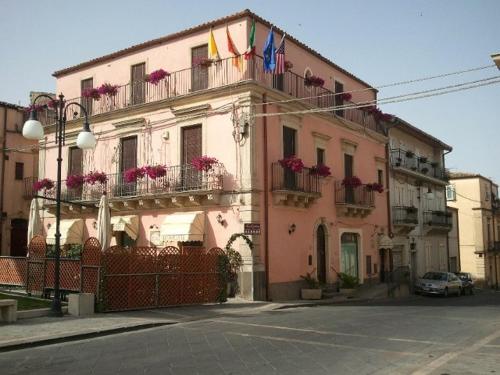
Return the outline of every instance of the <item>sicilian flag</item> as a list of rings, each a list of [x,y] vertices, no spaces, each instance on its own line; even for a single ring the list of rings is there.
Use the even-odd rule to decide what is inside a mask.
[[[213,31],[214,30],[210,29],[209,39],[208,46],[208,57],[213,60],[219,60],[219,55],[217,47],[213,33]]]
[[[255,21],[253,18],[252,23],[252,25],[249,38],[249,45],[247,49],[244,54],[245,59],[247,60],[252,59],[255,54],[255,33],[256,29],[255,25]]]
[[[233,54],[232,63],[240,72],[241,70],[241,57],[230,35],[228,27],[226,25],[227,43],[228,47],[228,51],[232,54]]]
[[[276,50],[274,44],[274,34],[272,26],[266,40],[263,50],[263,66],[264,72],[269,72],[267,73],[273,72],[276,66]]]
[[[275,74],[284,74],[286,70],[285,67],[285,33],[282,38],[279,46],[277,50],[276,51],[276,63]]]

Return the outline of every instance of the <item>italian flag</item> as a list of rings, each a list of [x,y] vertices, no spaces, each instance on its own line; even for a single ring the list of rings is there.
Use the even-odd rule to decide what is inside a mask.
[[[255,21],[253,18],[252,23],[252,25],[249,38],[249,45],[244,55],[246,60],[252,59],[255,54],[255,29],[256,31],[255,25]]]

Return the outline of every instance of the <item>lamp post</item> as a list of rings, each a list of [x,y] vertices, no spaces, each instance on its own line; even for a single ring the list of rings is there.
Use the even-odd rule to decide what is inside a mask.
[[[33,140],[42,140],[44,137],[44,132],[42,124],[37,119],[37,110],[35,106],[36,102],[41,98],[47,98],[54,104],[56,129],[55,141],[58,146],[57,169],[56,192],[56,216],[55,247],[55,267],[54,296],[51,307],[51,316],[62,316],[61,302],[60,297],[60,235],[61,197],[61,177],[62,155],[62,147],[65,141],[65,132],[67,116],[66,114],[69,107],[75,105],[80,108],[84,115],[84,121],[83,128],[77,138],[77,146],[82,149],[91,149],[95,147],[96,141],[94,136],[90,130],[87,111],[82,105],[76,102],[72,102],[66,103],[63,94],[58,95],[58,102],[48,95],[42,94],[36,97],[33,102],[33,107],[30,112],[30,116],[23,126],[22,133],[25,138]]]

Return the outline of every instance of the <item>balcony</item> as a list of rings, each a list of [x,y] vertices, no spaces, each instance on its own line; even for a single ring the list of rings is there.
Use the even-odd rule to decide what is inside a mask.
[[[368,188],[367,185],[363,185],[356,187],[343,186],[342,181],[336,181],[335,186],[335,202],[340,216],[355,217],[365,217],[371,213],[375,206],[374,203],[374,191]]]
[[[274,203],[278,205],[282,205],[306,208],[321,196],[320,179],[319,175],[312,175],[309,168],[303,168],[301,172],[294,172],[291,170],[283,167],[279,162],[272,163],[272,191]]]
[[[426,158],[419,158],[411,152],[401,149],[391,149],[391,165],[396,169],[402,170],[414,176],[414,177],[426,179],[443,184],[447,182],[448,180],[446,171],[441,167],[439,163],[426,160]]]
[[[165,176],[153,179],[146,175],[135,182],[126,182],[122,173],[107,174],[108,180],[104,186],[98,183],[94,185],[84,184],[81,188],[71,189],[66,186],[66,181],[62,180],[61,191],[62,209],[63,213],[78,213],[97,206],[104,190],[107,194],[110,202],[110,208],[115,211],[126,211],[140,209],[157,209],[218,204],[223,187],[224,166],[220,163],[213,166],[211,172],[199,171],[190,165],[181,165],[168,167]],[[43,192],[33,192],[33,179],[25,179],[25,196],[45,198],[44,204],[50,211],[55,210],[55,189]]]
[[[418,224],[418,210],[416,207],[408,206],[394,206],[392,209],[392,221],[394,226],[394,230],[399,233],[408,233],[412,231]]]
[[[448,232],[452,229],[452,218],[451,213],[444,211],[425,211],[423,215],[424,226],[427,228],[428,233],[433,232],[437,233]]]
[[[345,102],[338,98],[336,103],[334,93],[322,87],[307,86],[304,81],[304,77],[289,71],[280,76],[264,73],[262,57],[256,56],[251,60],[242,60],[241,70],[234,66],[232,58],[220,60],[205,68],[193,67],[173,72],[156,85],[146,82],[137,82],[132,85],[129,83],[118,87],[115,96],[104,95],[98,100],[78,97],[67,101],[75,101],[85,106],[90,116],[102,115],[120,110],[134,108],[152,103],[165,101],[197,93],[216,90],[228,86],[240,86],[242,82],[252,82],[260,84],[268,88],[278,90],[295,98],[299,98],[307,107],[326,108],[336,105],[347,105],[356,103]],[[376,132],[383,133],[382,125],[376,121],[372,115],[360,109],[350,108],[329,112],[329,113],[336,116],[361,125]],[[81,116],[79,107],[73,106],[73,119]],[[50,119],[40,120],[45,123],[49,123]]]

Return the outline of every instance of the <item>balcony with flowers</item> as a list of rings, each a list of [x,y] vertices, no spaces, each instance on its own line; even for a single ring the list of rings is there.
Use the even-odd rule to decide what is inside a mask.
[[[382,185],[377,183],[371,183],[365,184],[356,175],[351,177],[347,177],[340,181],[335,181],[335,201],[339,216],[354,217],[365,217],[370,214],[375,207],[375,193],[381,193],[385,190]]]
[[[400,149],[391,149],[391,164],[393,168],[406,174],[410,174],[414,177],[443,185],[447,184],[448,178],[446,171],[442,167],[440,162],[430,160],[426,157],[416,155],[413,151]]]

